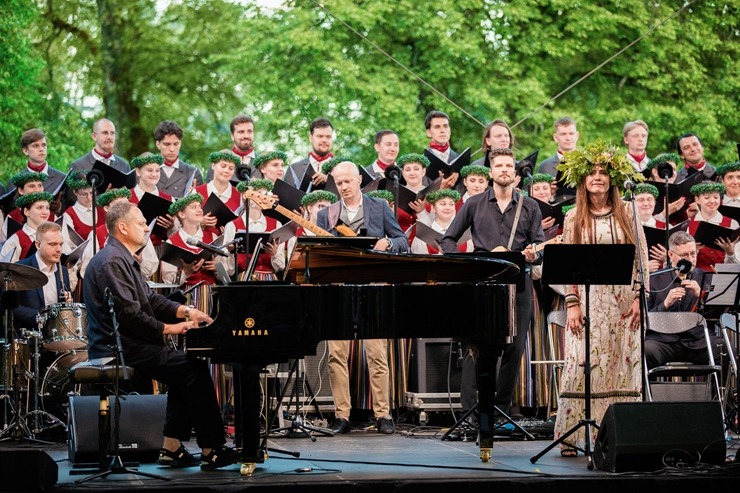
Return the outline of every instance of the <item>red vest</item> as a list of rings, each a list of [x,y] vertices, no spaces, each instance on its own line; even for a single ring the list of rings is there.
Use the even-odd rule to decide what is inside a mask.
[[[191,286],[197,284],[202,281],[208,285],[216,284],[215,271],[209,271],[201,268],[198,272],[194,272],[186,279],[185,284]],[[172,244],[176,246],[197,254],[201,252],[200,248],[191,246],[185,243],[179,231],[170,237],[168,241]],[[203,236],[202,241],[205,243],[210,243],[217,237],[210,231],[203,231]]]

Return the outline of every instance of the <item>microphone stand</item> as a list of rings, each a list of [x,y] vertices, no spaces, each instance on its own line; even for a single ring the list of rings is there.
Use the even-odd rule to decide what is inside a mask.
[[[670,233],[670,216],[668,208],[669,202],[669,184],[669,180],[673,174],[672,168],[661,169],[661,176],[664,180],[664,204],[665,232],[665,242],[664,247],[667,252]],[[666,254],[666,267],[671,267],[670,257]]]
[[[113,382],[115,402],[115,414],[113,422],[113,443],[108,445],[108,450],[111,454],[108,469],[74,482],[80,484],[98,478],[105,478],[112,474],[132,474],[169,481],[169,479],[158,475],[126,467],[120,455],[120,425],[121,405],[120,386],[119,379],[121,378],[125,381],[129,380],[128,369],[125,364],[118,322],[115,312],[114,301],[109,288],[105,287],[104,295],[111,316],[114,339],[114,344],[108,347],[113,348],[115,355],[115,365]]]
[[[636,246],[638,261],[638,272],[639,296],[640,344],[640,360],[643,367],[642,376],[642,391],[643,401],[650,400],[646,398],[649,392],[649,388],[647,384],[647,371],[645,363],[645,338],[648,323],[646,315],[647,311],[647,298],[645,288],[645,277],[644,260],[642,257],[642,251],[640,247],[640,234],[643,230],[640,222],[635,203],[633,190],[627,188],[628,200],[631,202],[633,215]],[[666,217],[667,215],[667,206],[666,208]]]
[[[394,207],[393,205],[395,219],[398,220],[398,213],[399,191],[399,180],[398,173],[394,171],[391,175],[393,182]]]

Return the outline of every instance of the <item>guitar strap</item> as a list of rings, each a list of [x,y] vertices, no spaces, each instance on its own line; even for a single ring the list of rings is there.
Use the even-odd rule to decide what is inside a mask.
[[[523,198],[520,192],[518,199],[516,213],[514,218],[510,236],[507,247],[507,251],[511,251],[511,249],[520,217],[521,212],[523,204]]]

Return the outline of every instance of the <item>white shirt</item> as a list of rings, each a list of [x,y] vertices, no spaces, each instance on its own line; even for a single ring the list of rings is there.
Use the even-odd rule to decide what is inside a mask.
[[[165,174],[168,179],[171,178],[172,174],[173,174],[174,170],[179,168],[179,162],[180,164],[179,158],[173,163],[175,164],[169,165],[163,164],[160,166],[160,170]]]
[[[449,162],[450,154],[451,147],[447,147],[449,148],[445,152],[441,152],[435,149],[431,148],[429,148],[430,151],[439,158],[446,163],[448,163]]]
[[[223,193],[219,193],[212,181],[207,184],[207,192],[206,197],[210,197],[211,193],[218,197],[222,202],[227,203],[230,199],[232,195],[232,187],[229,183]]]
[[[701,213],[699,213],[695,216],[694,220],[707,222],[712,224],[719,225],[724,217],[722,214],[717,211],[710,219],[704,219]],[[735,219],[731,219],[730,229],[738,229],[740,225]]]
[[[114,155],[112,155],[108,158],[106,158],[102,157],[99,153],[98,154],[95,148],[93,148],[92,153],[93,158],[97,160],[101,161],[109,165],[110,165],[112,160],[113,160]]]
[[[55,264],[49,266],[43,261],[38,253],[35,254],[39,266],[39,270],[47,276],[48,280],[43,289],[45,307],[54,304],[59,303],[60,299],[57,289],[57,283],[56,279],[57,265]]]
[[[736,207],[740,207],[740,197],[735,198],[729,197],[726,193],[723,197],[722,204],[724,206]]]
[[[3,245],[2,249],[0,249],[0,259],[7,262],[14,263],[20,260],[21,250],[20,242],[17,234],[13,234]],[[36,235],[36,230],[31,228],[26,222],[21,229],[28,235],[32,241],[35,241]]]

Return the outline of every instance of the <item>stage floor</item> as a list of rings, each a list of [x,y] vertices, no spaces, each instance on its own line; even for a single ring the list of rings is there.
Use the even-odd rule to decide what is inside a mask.
[[[66,445],[62,442],[50,445],[32,444],[22,440],[6,440],[0,444],[0,456],[5,458],[0,465],[4,478],[0,482],[0,491],[29,491],[46,486],[45,491],[138,491],[150,489],[160,491],[241,491],[254,488],[273,492],[302,490],[341,492],[380,491],[418,491],[427,493],[430,488],[496,487],[498,491],[551,491],[563,489],[574,491],[624,492],[626,488],[647,489],[654,493],[700,488],[704,491],[725,487],[737,488],[740,470],[734,461],[739,443],[737,436],[727,436],[727,463],[722,465],[700,464],[666,468],[651,472],[641,471],[612,473],[596,468],[589,470],[587,459],[581,454],[574,458],[562,458],[557,447],[540,456],[553,440],[498,437],[494,445],[492,461],[485,463],[480,460],[478,447],[473,437],[469,441],[442,439],[446,429],[398,425],[396,435],[381,435],[370,428],[355,427],[350,434],[330,437],[316,434],[315,439],[279,437],[268,439],[269,457],[249,476],[241,476],[239,463],[214,472],[201,472],[199,468],[172,469],[149,463],[138,465],[137,470],[160,478],[124,473],[77,483],[97,472],[75,468],[69,461]],[[43,477],[50,476],[49,471],[34,471],[26,457],[41,450],[57,467],[55,482]],[[195,443],[191,442],[190,449],[197,450]]]

